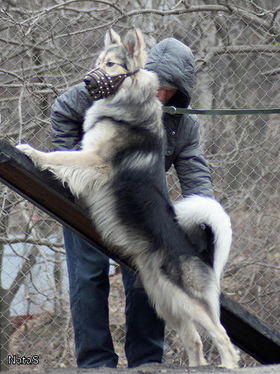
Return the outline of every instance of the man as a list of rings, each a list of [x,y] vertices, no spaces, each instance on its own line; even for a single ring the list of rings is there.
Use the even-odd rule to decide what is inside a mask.
[[[71,308],[75,335],[76,353],[78,366],[84,368],[105,366],[110,367],[116,367],[118,358],[115,353],[109,328],[108,306],[109,284],[108,274],[109,264],[108,258],[69,230],[64,229],[67,262],[69,275]],[[183,195],[198,194],[208,196],[213,196],[209,170],[203,156],[199,143],[199,125],[197,116],[165,114],[163,119],[167,137],[165,165],[167,171],[173,163],[177,172],[181,186]],[[126,297],[126,337],[125,350],[129,368],[150,362],[161,362],[163,352],[164,330],[164,322],[157,317],[154,309],[150,306],[144,290],[138,283],[134,275],[122,268],[123,279]],[[159,99],[165,104],[180,107],[188,107],[191,99],[193,88],[194,64],[192,53],[188,47],[175,39],[169,38],[159,43],[150,51],[146,68],[157,73],[161,84],[158,94]],[[52,137],[53,145],[56,150],[79,149],[82,135],[82,125],[85,112],[92,103],[92,99],[86,89],[83,82],[68,90],[57,99],[52,108]]]

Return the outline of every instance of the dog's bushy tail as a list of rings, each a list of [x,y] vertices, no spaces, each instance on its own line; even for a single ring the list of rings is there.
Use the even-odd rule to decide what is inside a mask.
[[[220,279],[229,256],[232,239],[231,221],[228,215],[220,204],[212,198],[196,195],[192,195],[177,202],[176,202],[174,206],[177,219],[179,224],[187,234],[191,241],[195,243],[199,238],[199,234],[203,234],[202,230],[208,230],[208,241],[206,250],[210,251],[212,256],[210,262],[216,275],[218,284],[220,283]]]

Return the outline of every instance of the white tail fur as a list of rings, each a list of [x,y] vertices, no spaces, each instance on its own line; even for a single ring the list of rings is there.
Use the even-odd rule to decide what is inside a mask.
[[[220,204],[212,198],[196,195],[190,195],[192,196],[182,199],[174,204],[176,216],[181,227],[187,232],[194,226],[202,224],[206,224],[210,226],[214,235],[214,269],[218,282],[219,282],[222,273],[229,256],[232,239],[231,221],[228,215]]]

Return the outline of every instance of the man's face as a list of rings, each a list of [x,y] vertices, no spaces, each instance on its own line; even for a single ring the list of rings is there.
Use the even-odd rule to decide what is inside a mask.
[[[178,90],[174,88],[166,87],[163,86],[159,88],[157,96],[163,104],[167,104],[172,97],[177,91]]]

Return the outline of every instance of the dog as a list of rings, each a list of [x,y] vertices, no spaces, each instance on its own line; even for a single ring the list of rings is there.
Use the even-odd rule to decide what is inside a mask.
[[[112,29],[105,34],[104,49],[97,59],[96,68],[87,74],[85,82],[95,101],[85,115],[82,149],[77,151],[41,152],[26,144],[18,145],[18,149],[25,153],[39,169],[49,169],[62,183],[67,184],[75,196],[82,197],[90,211],[91,218],[106,247],[118,258],[122,259],[133,266],[159,316],[178,332],[187,351],[190,366],[206,365],[199,332],[202,328],[210,335],[220,354],[222,367],[237,368],[238,355],[220,321],[219,310],[220,278],[229,254],[231,239],[230,220],[220,204],[213,199],[199,196],[192,196],[172,205],[168,195],[164,167],[165,132],[162,122],[162,105],[157,97],[159,83],[156,74],[144,69],[146,58],[144,38],[140,30],[134,29],[128,31],[123,39]]]

